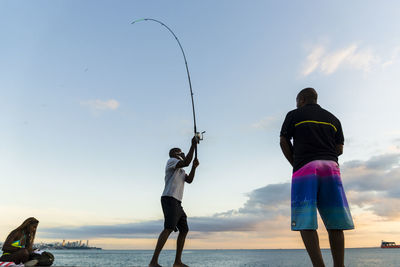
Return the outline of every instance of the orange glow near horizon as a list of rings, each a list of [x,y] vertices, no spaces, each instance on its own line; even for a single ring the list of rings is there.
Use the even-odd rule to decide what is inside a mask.
[[[276,228],[269,231],[267,225],[263,230],[260,224],[260,231],[248,232],[219,232],[207,234],[203,233],[189,232],[188,238],[184,249],[303,249],[304,246],[298,232],[289,231],[289,227]],[[356,230],[345,231],[345,236],[346,248],[375,247],[379,247],[381,240],[393,241],[400,244],[399,219],[395,220],[384,220],[380,217],[366,212],[359,215],[355,216],[354,220],[356,225]],[[124,249],[153,250],[157,240],[158,234],[154,234],[154,238],[104,238],[90,239],[90,245],[100,247],[104,249]],[[329,248],[329,244],[327,232],[319,220],[320,229],[318,230],[321,248]],[[177,234],[173,233],[164,248],[174,250],[176,245],[176,240]],[[38,239],[37,241],[56,242],[60,242],[63,240],[42,240]],[[282,222],[275,222],[280,226]]]

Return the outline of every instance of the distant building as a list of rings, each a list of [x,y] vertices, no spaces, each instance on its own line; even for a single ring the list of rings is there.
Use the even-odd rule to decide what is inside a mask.
[[[82,240],[76,241],[69,241],[63,240],[61,244],[61,242],[49,243],[45,243],[41,242],[40,244],[34,244],[34,247],[43,250],[49,249],[50,250],[58,250],[71,249],[75,249],[80,250],[78,249],[88,250],[86,249],[95,250],[101,250],[101,248],[93,247],[89,247],[89,240],[86,241],[86,245]]]

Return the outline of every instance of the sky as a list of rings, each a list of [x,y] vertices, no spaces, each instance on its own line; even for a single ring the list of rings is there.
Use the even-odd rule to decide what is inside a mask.
[[[290,192],[291,168],[279,149],[279,132],[286,113],[295,108],[295,97],[302,88],[313,86],[319,94],[319,104],[336,115],[341,121],[345,137],[344,154],[339,158],[344,186],[357,229],[346,232],[346,246],[351,247],[379,246],[381,240],[400,242],[400,191],[398,185],[400,177],[400,121],[398,117],[400,54],[400,3],[396,1],[250,1],[92,1],[20,1],[2,0],[0,4],[0,173],[3,198],[1,202],[0,241],[27,217],[34,216],[40,221],[36,241],[90,240],[91,244],[110,249],[152,249],[163,226],[160,198],[164,185],[164,170],[170,147],[181,147],[185,152],[189,149],[193,128],[190,97],[184,62],[178,44],[167,30],[154,22],[142,22],[131,25],[134,20],[148,17],[163,21],[176,33],[186,53],[193,85],[198,129],[207,132],[198,149],[200,165],[193,183],[185,187],[183,206],[189,218],[188,248],[303,248],[299,234],[290,230]],[[330,246],[321,220],[319,231],[322,247]],[[176,235],[165,246],[174,249]]]

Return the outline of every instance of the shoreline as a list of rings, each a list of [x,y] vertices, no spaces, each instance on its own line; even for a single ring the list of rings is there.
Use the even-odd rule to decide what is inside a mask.
[[[278,250],[305,250],[305,248],[275,248],[273,249],[184,249],[184,251],[182,252],[189,251],[257,251]],[[154,251],[154,249],[104,249],[104,248],[100,250],[92,249],[49,249],[49,251],[102,251]],[[380,247],[355,247],[351,248],[345,248],[346,250],[349,249],[383,249]],[[163,251],[175,251],[175,249],[163,249]],[[330,248],[321,248],[321,250],[330,250]]]

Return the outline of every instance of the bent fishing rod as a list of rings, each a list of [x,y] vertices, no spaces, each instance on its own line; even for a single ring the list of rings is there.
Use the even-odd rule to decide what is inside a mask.
[[[192,88],[191,79],[190,75],[187,61],[185,53],[181,44],[178,38],[175,34],[167,25],[160,21],[155,19],[149,18],[142,18],[144,19],[139,19],[132,22],[131,24],[134,24],[138,22],[145,21],[152,21],[157,23],[163,26],[173,35],[179,46],[183,56],[186,69],[187,75],[190,91],[192,107],[193,118],[194,128],[194,134],[196,138],[198,143],[202,140],[203,140],[203,135],[206,131],[200,132],[197,131],[196,120],[195,110],[194,99],[193,95],[194,96]],[[197,160],[197,147],[196,145],[195,153],[195,157]]]

